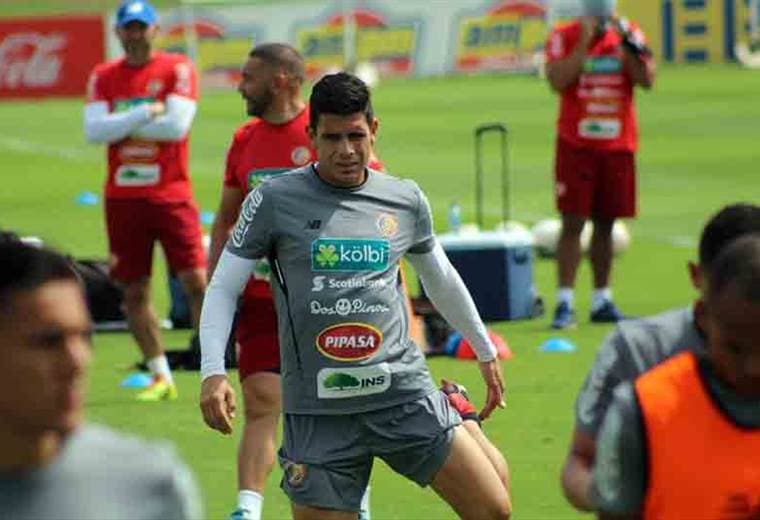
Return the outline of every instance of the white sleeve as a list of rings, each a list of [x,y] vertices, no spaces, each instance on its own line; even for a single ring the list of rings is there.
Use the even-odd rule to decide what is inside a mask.
[[[471,296],[456,270],[451,264],[437,239],[432,250],[422,254],[407,254],[407,258],[416,271],[420,278],[425,290],[431,301],[445,319],[469,341],[475,351],[479,361],[490,361],[496,358],[496,350],[488,336],[486,328],[479,316]]]
[[[202,308],[199,331],[201,350],[201,376],[204,380],[211,375],[225,375],[224,356],[226,347],[230,334],[239,296],[251,274],[254,260],[239,257],[224,249],[219,259],[211,280],[206,291]]]
[[[197,109],[197,105],[196,101],[186,97],[175,94],[169,94],[165,100],[166,112],[145,125],[140,127],[133,135],[139,138],[158,141],[176,141],[185,137],[189,131]]]
[[[84,108],[84,127],[86,138],[89,142],[98,143],[110,143],[122,140],[150,121],[152,117],[149,107],[145,105],[140,105],[124,112],[110,113],[108,103],[104,101],[94,101],[86,104]]]

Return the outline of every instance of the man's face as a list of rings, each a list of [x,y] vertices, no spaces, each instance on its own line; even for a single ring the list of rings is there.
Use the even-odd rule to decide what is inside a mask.
[[[319,176],[327,183],[340,187],[353,187],[364,183],[365,169],[370,158],[375,140],[378,126],[378,122],[376,118],[369,124],[364,113],[358,112],[350,115],[320,114],[316,129],[309,128],[309,133],[319,161],[318,170]]]
[[[11,303],[0,318],[0,366],[4,367],[0,381],[0,423],[6,428],[30,435],[53,431],[68,433],[79,425],[82,418],[83,396],[85,370],[90,358],[90,343],[91,323],[81,289],[73,280],[56,280],[44,284],[35,290],[21,291],[11,296]]]
[[[157,33],[157,25],[148,25],[139,21],[131,21],[125,25],[116,28],[116,33],[128,58],[142,59],[146,57],[150,54],[151,44]]]
[[[733,284],[729,284],[720,294],[711,298],[705,305],[705,331],[708,341],[710,357],[717,375],[729,386],[741,396],[749,398],[760,398],[760,325],[760,304],[747,301]]]
[[[273,91],[274,73],[271,67],[260,59],[255,57],[251,57],[246,62],[241,72],[241,79],[238,86],[238,90],[241,95],[246,101],[247,114],[251,116],[260,117],[264,114],[271,105],[274,95]]]

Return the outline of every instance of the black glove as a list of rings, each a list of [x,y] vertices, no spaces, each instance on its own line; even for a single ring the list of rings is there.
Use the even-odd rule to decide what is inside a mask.
[[[644,42],[640,37],[640,32],[633,30],[629,21],[625,18],[612,19],[612,27],[622,36],[622,44],[625,49],[636,57],[647,57],[652,55],[652,51]]]

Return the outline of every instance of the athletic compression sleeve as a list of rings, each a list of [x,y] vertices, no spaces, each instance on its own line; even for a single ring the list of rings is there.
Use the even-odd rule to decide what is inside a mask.
[[[201,315],[199,332],[201,348],[201,378],[205,379],[213,375],[225,375],[224,356],[226,347],[236,310],[238,298],[251,274],[254,263],[254,259],[247,259],[239,257],[225,249],[221,255],[205,294]]]
[[[443,317],[469,341],[475,351],[479,361],[483,362],[492,360],[496,358],[496,350],[488,336],[486,328],[479,316],[471,296],[458,273],[451,264],[441,246],[437,241],[431,251],[421,254],[407,254],[406,257],[415,269],[421,280],[427,295]]]
[[[157,141],[176,141],[185,137],[189,131],[197,109],[197,103],[192,99],[174,94],[169,94],[166,99],[166,112],[157,117],[147,124],[138,128],[133,135],[139,138]]]
[[[109,113],[108,103],[104,101],[97,101],[86,104],[84,108],[84,127],[86,138],[89,142],[98,143],[110,143],[122,140],[150,121],[152,117],[149,107],[145,105],[140,105],[123,112]]]

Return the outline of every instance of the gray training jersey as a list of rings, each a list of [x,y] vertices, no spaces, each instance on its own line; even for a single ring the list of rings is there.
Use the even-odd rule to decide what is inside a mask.
[[[272,268],[272,285],[278,317],[284,412],[303,414],[348,414],[380,409],[415,400],[435,390],[421,350],[409,338],[404,290],[399,281],[399,262],[404,253],[428,253],[434,245],[430,210],[425,196],[414,182],[367,170],[367,181],[357,188],[338,188],[322,182],[311,165],[265,181],[249,193],[241,208],[240,216],[226,247],[229,252],[244,258],[269,258]]]
[[[582,431],[596,437],[613,396],[613,391],[618,384],[632,380],[656,365],[685,350],[699,351],[703,347],[704,341],[697,330],[691,308],[684,308],[665,312],[655,316],[639,319],[624,320],[618,323],[615,329],[604,341],[598,352],[593,366],[585,380],[576,401],[576,427]]]
[[[10,473],[0,472],[0,517],[18,520],[174,520],[197,519],[202,517],[199,491],[187,468],[168,447],[117,434],[103,427],[86,426],[71,435],[65,443],[59,456],[46,467],[24,472]]]

